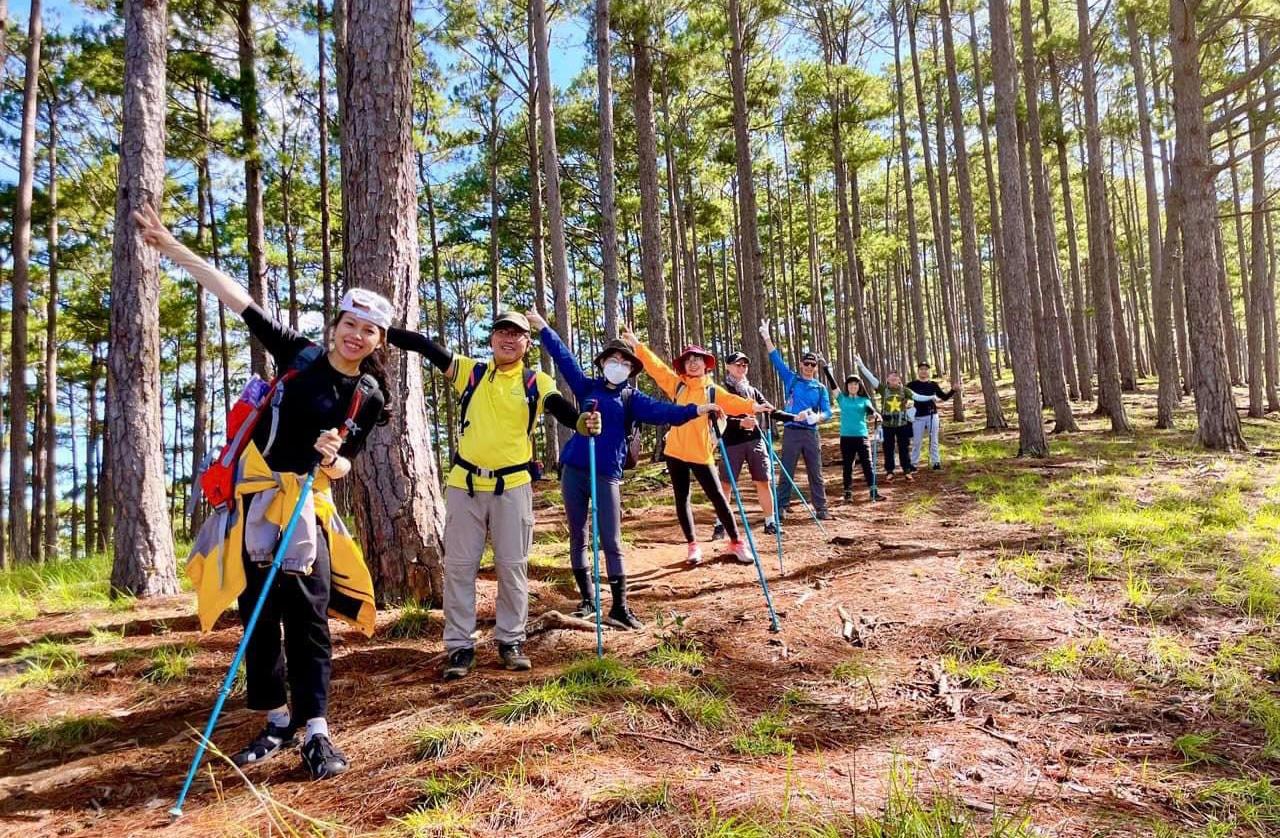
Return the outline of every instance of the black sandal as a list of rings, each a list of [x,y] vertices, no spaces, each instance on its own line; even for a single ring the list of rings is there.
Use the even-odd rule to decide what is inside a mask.
[[[240,768],[266,761],[285,748],[292,748],[298,744],[296,736],[297,727],[281,727],[268,722],[261,732],[246,746],[231,757],[233,763]]]

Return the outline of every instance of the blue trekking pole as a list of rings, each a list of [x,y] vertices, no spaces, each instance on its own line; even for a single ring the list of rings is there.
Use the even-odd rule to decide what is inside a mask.
[[[782,464],[780,459],[771,447],[770,452],[780,471],[787,479],[803,505],[824,535],[824,536],[829,534],[806,499],[793,478]]]
[[[603,658],[602,610],[599,559],[599,535],[597,489],[595,435],[588,435],[590,489],[594,591],[595,601],[595,615],[597,647],[597,659]],[[589,412],[594,413],[597,405],[596,400],[589,400],[583,404]]]
[[[775,531],[778,550],[778,559],[780,574],[784,574],[783,547],[783,537],[778,506],[773,457],[771,455],[767,461],[771,494],[773,501]],[[771,430],[772,422],[772,417],[768,415],[764,427],[764,441],[772,455],[773,449],[773,443]]]
[[[300,488],[298,497],[263,583],[253,610],[245,626],[244,633],[224,680],[188,771],[182,789],[175,804],[168,813],[175,819],[182,816],[184,803],[192,784],[225,702],[230,693],[239,667],[276,575],[280,568],[291,538],[311,490],[321,456],[317,454],[316,464],[311,468]],[[345,439],[348,431],[356,427],[353,421],[367,395],[369,384],[362,378],[353,396],[347,420],[339,430],[340,437]]]
[[[758,575],[759,581],[766,601],[771,623],[771,631],[776,632],[780,631],[780,625],[773,606],[765,575],[757,551],[754,538],[740,494],[735,476],[730,469],[726,468],[737,506],[741,515],[748,543]],[[723,461],[727,464],[729,459],[718,423],[713,417],[710,422],[718,443]]]

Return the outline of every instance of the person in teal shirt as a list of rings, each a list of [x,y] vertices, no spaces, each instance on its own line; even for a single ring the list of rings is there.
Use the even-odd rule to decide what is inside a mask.
[[[842,461],[843,500],[849,503],[852,499],[852,472],[854,461],[858,463],[874,500],[880,499],[874,485],[872,467],[868,445],[868,417],[879,417],[873,400],[868,394],[859,376],[850,374],[846,376],[843,389],[837,388],[836,380],[825,362],[821,368],[835,396],[840,418],[840,445]]]

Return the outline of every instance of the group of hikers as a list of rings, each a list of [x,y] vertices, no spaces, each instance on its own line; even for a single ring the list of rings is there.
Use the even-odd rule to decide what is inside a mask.
[[[225,503],[216,504],[187,561],[203,631],[235,600],[245,625],[269,578],[258,624],[244,643],[248,708],[266,713],[262,731],[231,758],[239,767],[254,765],[300,743],[303,766],[317,780],[347,771],[348,761],[330,739],[327,715],[332,654],[328,618],[334,616],[371,635],[374,628],[374,586],[360,550],[335,509],[330,484],[347,475],[374,425],[387,423],[395,407],[384,370],[386,346],[420,354],[460,396],[460,431],[446,483],[443,568],[444,680],[465,677],[476,664],[476,582],[486,543],[491,544],[497,585],[494,634],[500,665],[513,671],[532,668],[524,643],[528,612],[528,559],[533,537],[534,426],[543,412],[573,431],[560,453],[560,486],[569,527],[569,561],[582,599],[574,615],[595,618],[599,608],[588,563],[592,497],[612,602],[600,619],[618,630],[642,628],[631,607],[620,533],[623,472],[638,456],[637,424],[669,426],[661,448],[690,565],[703,561],[692,512],[692,482],[695,478],[716,513],[714,539],[728,537],[728,554],[743,564],[755,561],[747,547],[724,490],[746,464],[764,515],[763,532],[776,534],[790,508],[794,470],[803,459],[814,517],[826,521],[830,514],[823,480],[819,426],[833,417],[831,394],[839,413],[844,501],[852,501],[854,463],[860,467],[872,499],[879,499],[870,443],[883,425],[886,483],[899,471],[911,481],[926,436],[932,468],[940,468],[938,405],[958,392],[942,390],[922,362],[912,382],[891,371],[880,381],[861,361],[840,387],[829,365],[813,351],[802,354],[798,372],[789,367],[763,324],[759,331],[786,394],[782,409],[772,405],[749,379],[751,358],[739,351],[724,358],[726,376],[715,382],[716,356],[699,346],[688,346],[668,364],[627,329],[607,343],[586,371],[554,331],[536,313],[503,312],[491,322],[488,361],[465,357],[419,332],[396,327],[393,304],[370,290],[352,287],[343,297],[320,345],[269,316],[239,284],[178,242],[150,207],[133,216],[143,240],[185,270],[236,315],[272,357],[279,376],[251,399],[254,419],[237,432]],[[535,335],[550,355],[573,398],[560,393],[553,377],[524,365]],[[643,371],[668,399],[652,398],[633,385]],[[772,435],[776,421],[783,423],[781,455],[775,454]],[[267,573],[279,547],[284,573]],[[295,528],[288,520],[301,499],[303,511]],[[722,443],[724,454],[716,470],[716,449]]]

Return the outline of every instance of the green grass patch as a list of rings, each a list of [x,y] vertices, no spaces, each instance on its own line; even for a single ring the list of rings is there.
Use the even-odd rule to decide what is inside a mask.
[[[159,685],[167,685],[185,681],[191,676],[197,647],[190,643],[160,646],[154,649],[147,655],[147,662],[141,675],[143,680]]]
[[[418,802],[424,807],[438,809],[449,805],[460,799],[470,797],[492,782],[492,777],[471,770],[459,773],[437,774],[420,781],[421,796]]]
[[[422,806],[399,818],[394,819],[396,835],[406,838],[466,838],[471,835],[475,817],[460,812],[451,806]]]
[[[628,821],[665,814],[675,811],[675,804],[668,781],[664,779],[656,783],[648,785],[614,785],[597,792],[592,798],[593,802],[602,805],[605,818],[611,821]]]
[[[794,753],[794,746],[786,737],[786,724],[782,713],[768,713],[756,720],[748,731],[733,738],[730,746],[732,751],[741,755],[758,757],[790,755]]]
[[[31,725],[24,730],[25,737],[30,746],[37,750],[54,750],[74,747],[93,740],[118,728],[118,724],[113,720],[101,715],[87,715],[83,716],[70,716]]]
[[[1117,670],[1118,656],[1108,641],[1103,636],[1097,636],[1087,641],[1074,639],[1057,648],[1046,651],[1033,660],[1033,665],[1046,672],[1065,677],[1077,677],[1087,672],[1095,674],[1110,674]]]
[[[413,600],[404,605],[396,619],[386,630],[386,636],[390,639],[413,639],[427,637],[430,632],[432,620],[429,607]]]
[[[989,657],[985,653],[979,657],[971,659],[951,654],[944,655],[942,661],[943,668],[952,679],[962,686],[986,690],[996,689],[999,677],[1005,673],[1005,667],[1000,662]]]
[[[694,642],[664,641],[646,655],[647,663],[652,667],[676,671],[682,671],[697,675],[701,673],[705,665],[705,656]]]
[[[1178,737],[1173,741],[1172,746],[1182,757],[1186,765],[1209,764],[1220,764],[1226,761],[1211,750],[1218,737],[1216,732],[1191,732]]]
[[[724,728],[732,718],[732,707],[728,700],[700,687],[689,687],[674,685],[665,685],[650,688],[643,693],[642,700],[651,705],[666,707],[695,727],[716,730]]]
[[[437,759],[444,757],[480,737],[483,732],[482,726],[470,721],[461,721],[442,724],[430,724],[419,727],[410,736],[416,758],[420,760]]]
[[[1264,777],[1257,779],[1226,779],[1217,781],[1202,790],[1196,795],[1200,804],[1210,809],[1216,817],[1222,818],[1231,823],[1250,827],[1260,834],[1275,834],[1280,827],[1280,782],[1273,777]]]
[[[832,669],[830,676],[832,680],[848,685],[852,685],[869,679],[872,674],[870,668],[860,660],[851,659],[836,664]]]
[[[516,691],[491,711],[493,717],[509,722],[525,721],[536,718],[561,715],[581,705],[606,698],[614,694],[625,696],[642,683],[635,671],[612,658],[598,659],[591,657],[574,661],[558,677],[542,683],[528,686]]]
[[[109,555],[95,554],[83,559],[24,565],[0,572],[0,622],[13,622],[31,619],[40,613],[59,612],[73,612],[112,607],[110,579],[112,563]],[[129,608],[133,605],[133,599],[125,597],[123,601]]]
[[[70,688],[83,684],[85,665],[84,660],[72,644],[63,641],[41,640],[21,650],[13,659],[23,668],[20,672],[0,682],[0,693],[36,686],[58,688]]]

